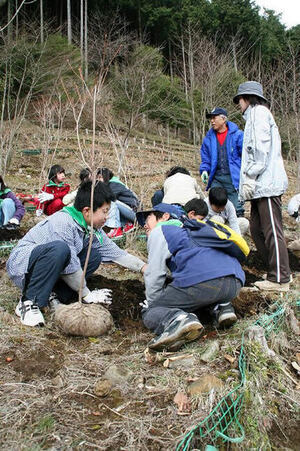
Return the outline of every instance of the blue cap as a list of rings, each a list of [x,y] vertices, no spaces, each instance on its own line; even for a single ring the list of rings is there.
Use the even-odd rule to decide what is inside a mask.
[[[136,215],[137,220],[140,226],[144,227],[146,219],[148,215],[155,211],[158,211],[164,213],[169,213],[172,219],[179,219],[184,213],[184,212],[183,208],[178,205],[174,205],[165,203],[160,203],[155,206],[150,210],[137,212]]]
[[[224,115],[224,116],[228,117],[228,114],[226,109],[220,107],[216,107],[210,112],[206,112],[206,118],[210,118],[214,116],[220,115]]]

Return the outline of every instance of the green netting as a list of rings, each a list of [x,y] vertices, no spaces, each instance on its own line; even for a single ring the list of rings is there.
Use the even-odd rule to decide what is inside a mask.
[[[243,405],[246,378],[245,374],[246,362],[246,356],[244,346],[244,336],[245,332],[243,332],[241,342],[241,347],[239,359],[240,383],[219,401],[210,414],[188,432],[177,446],[176,451],[180,450],[185,451],[189,450],[194,440],[208,439],[214,443],[217,439],[221,438],[225,442],[239,443],[243,441],[245,436],[244,430],[239,421],[239,413]],[[278,331],[281,326],[284,319],[285,307],[279,303],[275,304],[276,311],[262,315],[254,324],[263,327],[267,336],[273,331]],[[230,426],[235,432],[239,434],[236,438],[228,435]],[[297,305],[300,305],[300,301],[297,301]]]
[[[32,212],[36,211],[36,206],[32,205],[29,205],[25,207],[27,212]]]
[[[0,255],[1,257],[9,255],[11,251],[16,245],[18,242],[18,240],[13,240],[9,241],[4,241],[0,242]]]

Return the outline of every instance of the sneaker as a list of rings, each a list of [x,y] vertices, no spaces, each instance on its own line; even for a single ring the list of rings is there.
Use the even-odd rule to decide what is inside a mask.
[[[235,313],[234,309],[231,303],[226,303],[228,304],[217,304],[217,305],[214,310],[217,326],[223,328],[232,326],[237,321],[237,317]]]
[[[135,228],[134,224],[130,223],[127,223],[123,228],[123,233],[127,233],[135,230]]]
[[[49,302],[49,308],[52,313],[54,313],[58,306],[62,304],[61,303],[58,298],[55,292],[51,292],[50,296],[49,297],[48,304]]]
[[[16,307],[15,312],[18,317],[20,317],[21,323],[24,325],[33,327],[38,326],[44,326],[45,323],[44,318],[37,304],[30,300],[23,301],[21,299]]]
[[[255,286],[261,290],[264,291],[271,291],[284,292],[288,292],[289,290],[289,282],[285,283],[278,283],[267,280],[262,280],[264,281],[258,281],[254,283],[254,287]]]
[[[107,232],[107,237],[110,238],[119,238],[123,236],[123,232],[121,227],[117,228],[112,229],[108,234]]]
[[[4,226],[3,227],[4,229],[12,231],[12,230],[16,230],[21,226],[18,224],[8,223]]]
[[[162,334],[154,338],[149,342],[148,346],[151,350],[160,351],[168,349],[173,351],[177,350],[184,344],[188,342],[196,340],[202,333],[204,329],[202,325],[199,321],[196,315],[192,314],[182,314],[177,317],[167,326]]]
[[[266,273],[262,275],[262,279],[265,280],[267,280],[267,273]],[[289,283],[293,283],[293,278],[292,274],[290,274],[290,278]]]

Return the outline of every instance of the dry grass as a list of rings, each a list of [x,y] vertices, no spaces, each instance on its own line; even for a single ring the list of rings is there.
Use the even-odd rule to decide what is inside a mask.
[[[13,313],[19,294],[8,279],[4,270],[4,259],[0,260],[1,281],[0,304],[0,405],[1,419],[0,446],[2,450],[71,450],[83,449],[120,450],[172,450],[186,431],[205,417],[220,398],[236,385],[239,378],[237,368],[224,359],[224,353],[238,357],[242,330],[257,318],[257,312],[263,312],[269,303],[276,300],[276,295],[271,299],[253,298],[241,303],[240,322],[229,332],[212,331],[204,338],[182,350],[195,355],[195,363],[190,366],[171,369],[164,368],[161,363],[151,365],[145,361],[144,350],[151,335],[143,326],[139,317],[138,302],[143,300],[142,277],[112,265],[103,265],[91,281],[96,286],[112,286],[115,294],[113,314],[117,327],[107,336],[94,339],[65,337],[57,330],[49,312],[45,314],[47,322],[45,329],[30,329],[22,326]],[[246,400],[241,420],[246,429],[246,439],[239,447],[243,449],[268,449],[284,442],[289,449],[296,449],[296,411],[298,403],[295,384],[279,369],[283,367],[294,380],[298,376],[291,371],[290,362],[295,356],[297,341],[287,326],[284,331],[290,347],[278,353],[278,362],[266,359],[257,348],[249,350],[252,366],[249,366]],[[148,207],[152,192],[162,184],[165,170],[175,164],[183,165],[197,173],[198,156],[189,146],[166,148],[161,147],[154,152],[150,145],[140,150],[141,144],[135,143],[127,159],[130,183]],[[225,384],[221,392],[202,395],[192,399],[192,412],[186,416],[179,415],[173,400],[177,390],[187,390],[188,379],[199,378],[206,373],[218,375]],[[7,179],[10,185],[24,191],[38,190],[39,156],[26,157],[20,153]],[[111,365],[115,365],[130,376],[117,385],[104,397],[94,394],[94,387]],[[77,184],[77,174],[81,165],[74,152],[60,152],[55,159],[65,166],[73,186]],[[218,340],[220,349],[215,359],[208,364],[201,362],[200,356],[212,338]],[[145,242],[133,240],[134,233],[125,244],[136,255],[145,256]],[[106,141],[99,139],[99,147],[107,149],[103,164],[113,168],[114,156]],[[296,232],[295,226],[284,211],[288,236],[292,239]],[[34,136],[29,132],[23,147],[35,147]],[[73,138],[69,133],[68,140],[61,143],[61,147],[76,147]],[[293,193],[294,170],[291,166],[289,170],[292,185],[284,201]],[[31,226],[34,220],[29,214],[24,227]],[[289,294],[289,302],[295,302],[295,290]],[[263,270],[253,267],[249,269],[259,275]],[[143,176],[137,177],[137,167]]]

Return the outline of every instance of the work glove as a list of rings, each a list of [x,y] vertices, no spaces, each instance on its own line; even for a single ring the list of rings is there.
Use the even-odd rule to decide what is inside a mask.
[[[206,185],[208,181],[209,176],[208,175],[207,171],[203,171],[201,175],[202,182]]]
[[[12,224],[18,226],[20,225],[20,223],[18,219],[13,217],[14,218],[11,218],[8,222],[8,224]]]
[[[45,203],[43,202],[49,201],[53,199],[54,199],[54,195],[50,193],[42,192],[38,194],[38,199],[40,203]]]
[[[109,305],[112,301],[112,290],[108,289],[96,289],[92,291],[90,291],[84,298],[83,296],[82,302],[86,304],[98,304],[100,303]]]
[[[143,300],[145,301],[139,303],[139,304],[143,309],[147,309],[149,306],[149,304],[147,300]]]
[[[253,196],[255,189],[255,180],[246,177],[244,182],[242,186],[242,195],[244,200],[250,200],[254,197]]]

